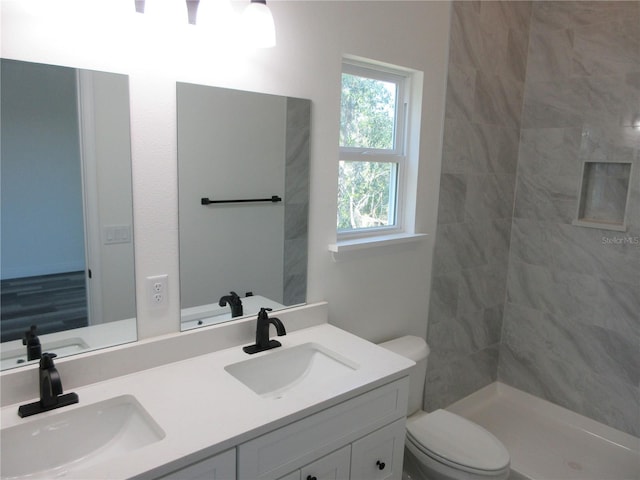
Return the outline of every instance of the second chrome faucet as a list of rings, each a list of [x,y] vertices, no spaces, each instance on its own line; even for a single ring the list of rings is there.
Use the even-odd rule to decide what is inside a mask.
[[[281,346],[279,341],[269,339],[269,327],[272,323],[274,325],[278,336],[286,335],[286,330],[281,321],[277,318],[269,318],[267,313],[273,309],[267,308],[261,308],[257,318],[256,335],[256,344],[243,347],[244,351],[249,354],[252,354],[267,350]]]

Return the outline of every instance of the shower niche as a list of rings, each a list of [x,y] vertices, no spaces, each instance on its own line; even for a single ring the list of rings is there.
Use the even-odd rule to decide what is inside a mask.
[[[628,162],[584,162],[577,217],[572,223],[579,226],[620,231],[626,231],[626,223],[625,218],[629,196],[632,164]]]

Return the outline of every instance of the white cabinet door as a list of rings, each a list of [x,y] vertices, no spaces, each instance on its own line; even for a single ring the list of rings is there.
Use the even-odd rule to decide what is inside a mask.
[[[306,466],[301,469],[301,480],[348,480],[350,467],[350,454],[351,447],[348,445]]]
[[[408,395],[408,376],[385,385],[256,438],[237,446],[239,480],[273,480],[288,474],[324,456],[405,415]],[[302,480],[307,480],[303,474]]]
[[[405,419],[403,418],[384,427],[352,443],[351,468],[351,480],[380,480],[387,479],[400,480],[402,472],[405,432]]]
[[[235,448],[206,459],[174,472],[166,476],[162,477],[157,480],[236,480],[236,453]]]

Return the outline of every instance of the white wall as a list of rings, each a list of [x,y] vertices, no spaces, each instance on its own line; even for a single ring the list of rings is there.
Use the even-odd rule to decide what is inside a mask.
[[[122,24],[107,21],[105,12],[85,11],[79,19],[67,12],[59,21],[52,18],[51,5],[29,14],[25,9],[30,0],[3,0],[2,5],[2,56],[12,58],[130,74],[134,208],[139,334],[143,338],[179,330],[177,181],[176,176],[176,116],[175,81],[182,81],[312,99],[310,230],[308,301],[328,300],[332,323],[375,341],[407,332],[425,336],[433,236],[425,243],[395,248],[387,247],[335,264],[326,248],[335,238],[335,218],[337,183],[337,155],[341,59],[343,54],[357,55],[424,71],[424,86],[417,225],[418,231],[435,233],[449,31],[450,4],[442,2],[270,2],[276,23],[278,46],[271,50],[241,52],[234,37],[217,42],[200,38],[198,28],[184,27],[181,32],[153,31],[144,15],[128,14]],[[146,304],[144,277],[168,272],[170,279],[169,307],[154,310]],[[91,8],[97,1],[78,2],[77,8]],[[52,3],[59,13],[62,0]],[[133,0],[124,3],[133,9]]]
[[[97,189],[99,229],[101,238],[100,253],[100,263],[102,311],[101,322],[107,322],[135,317],[135,295],[131,292],[135,289],[134,276],[134,250],[131,243],[104,244],[104,228],[111,226],[133,226],[131,171],[130,162],[130,126],[128,121],[128,82],[120,76],[106,75],[100,72],[88,72],[92,79],[94,135],[94,143],[97,168]]]

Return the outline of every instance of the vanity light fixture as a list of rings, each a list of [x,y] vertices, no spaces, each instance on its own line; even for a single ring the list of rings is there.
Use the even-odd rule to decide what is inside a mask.
[[[158,22],[178,24],[188,21],[187,5],[184,0],[144,0],[144,11],[145,15],[152,17]]]
[[[152,16],[165,23],[180,23],[183,19],[201,26],[207,29],[214,29],[216,33],[223,37],[227,37],[237,25],[234,12],[228,0],[135,0],[136,10]],[[238,29],[247,45],[259,48],[268,48],[276,46],[276,36],[273,16],[265,0],[251,0],[239,18],[240,24]]]
[[[199,0],[197,4],[197,17],[194,23],[197,25],[199,30],[203,30],[208,34],[215,36],[217,41],[223,41],[233,37],[238,28],[238,17],[231,4],[231,0]]]
[[[254,46],[260,48],[267,48],[274,47],[276,43],[275,25],[271,11],[266,4],[266,0],[251,0],[250,4],[244,10],[242,16],[242,21],[245,34],[249,43]]]

